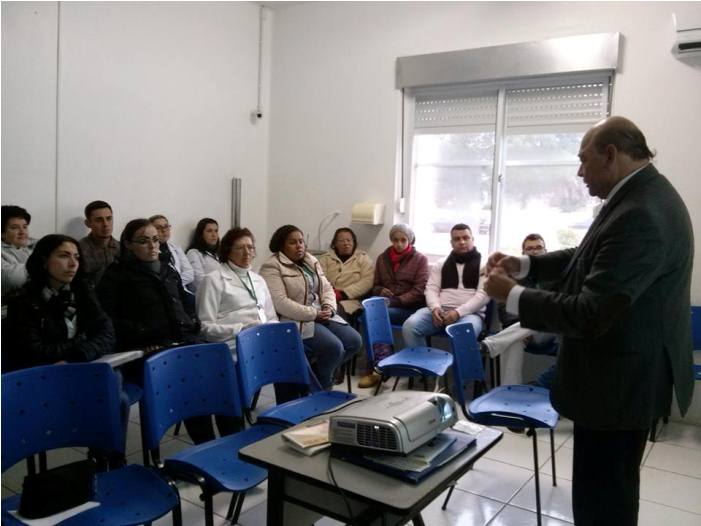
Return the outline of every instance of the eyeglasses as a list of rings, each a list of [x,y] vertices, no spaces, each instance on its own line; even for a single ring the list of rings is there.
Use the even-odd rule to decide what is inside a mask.
[[[239,253],[247,252],[254,253],[256,252],[256,247],[252,245],[245,245],[241,246],[235,246],[230,249]]]
[[[159,231],[165,231],[170,230],[171,226],[172,225],[167,224],[165,225],[154,225],[155,228]]]
[[[160,241],[158,236],[155,236],[151,238],[147,237],[140,237],[132,240],[132,244],[133,243],[141,245],[147,245],[151,243],[155,245],[159,245]]]

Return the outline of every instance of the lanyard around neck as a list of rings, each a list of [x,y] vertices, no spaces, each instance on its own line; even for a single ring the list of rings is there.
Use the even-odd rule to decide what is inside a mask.
[[[249,272],[246,270],[246,276],[250,284],[250,288],[246,282],[233,267],[229,263],[229,266],[240,281],[243,286],[247,291],[250,297],[253,299],[257,306],[259,306],[258,299],[255,290],[253,282]]]

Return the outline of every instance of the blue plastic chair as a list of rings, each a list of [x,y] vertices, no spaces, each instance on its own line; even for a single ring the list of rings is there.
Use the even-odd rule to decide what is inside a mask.
[[[451,353],[430,347],[403,348],[375,364],[375,369],[381,376],[381,380],[377,385],[375,392],[377,394],[382,384],[387,378],[396,377],[393,389],[394,390],[400,377],[422,377],[425,386],[428,377],[442,377],[454,361]],[[368,363],[375,363],[374,354],[374,346],[379,344],[390,345],[394,350],[394,340],[385,299],[381,297],[374,297],[363,300],[363,333]]]
[[[246,418],[252,423],[251,406],[256,393],[264,386],[275,383],[286,383],[299,384],[307,387],[312,391],[309,395],[274,406],[258,414],[256,421],[260,423],[271,423],[287,427],[292,426],[337,407],[342,404],[354,399],[357,395],[335,391],[321,391],[318,382],[311,372],[296,323],[286,322],[280,323],[265,324],[243,330],[237,335],[237,366]]]
[[[541,513],[538,454],[536,428],[547,428],[550,432],[551,458],[553,486],[557,486],[556,479],[554,441],[554,432],[559,416],[550,403],[548,390],[526,385],[507,385],[497,387],[470,402],[468,407],[464,392],[465,383],[471,381],[485,381],[484,371],[476,336],[471,323],[458,323],[446,327],[454,357],[453,369],[454,387],[454,395],[459,403],[466,418],[471,421],[488,426],[505,426],[511,428],[527,429],[533,444],[537,517],[538,526],[541,524]],[[445,508],[452,493],[452,486],[442,507]]]
[[[278,426],[258,426],[186,449],[164,459],[160,458],[159,444],[166,431],[177,422],[193,417],[216,414],[241,418],[242,412],[235,370],[230,350],[224,342],[178,347],[158,353],[145,361],[143,394],[140,410],[143,440],[155,463],[171,476],[200,485],[205,506],[205,525],[213,525],[213,495],[222,492],[233,492],[227,518],[236,523],[247,491],[267,478],[266,470],[239,460],[237,450],[280,431]]]
[[[35,367],[2,375],[2,471],[4,472],[18,462],[37,453],[63,447],[85,447],[123,453],[120,401],[116,376],[108,363],[81,363]],[[61,522],[62,526],[79,526],[111,525],[126,526],[149,523],[172,511],[173,524],[181,525],[180,499],[174,484],[169,484],[153,470],[139,465],[130,465],[120,469],[97,474],[96,494],[93,499],[101,504]],[[2,501],[2,525],[24,525],[8,512],[19,508],[20,495],[16,495]]]

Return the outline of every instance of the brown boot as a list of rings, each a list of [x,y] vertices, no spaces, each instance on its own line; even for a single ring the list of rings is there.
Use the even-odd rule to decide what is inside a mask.
[[[361,378],[358,383],[358,388],[368,388],[376,386],[380,380],[381,376],[374,372],[373,372]]]

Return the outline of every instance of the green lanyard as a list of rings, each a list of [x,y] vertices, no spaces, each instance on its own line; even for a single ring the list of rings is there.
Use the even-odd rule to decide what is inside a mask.
[[[252,280],[248,271],[246,272],[246,276],[248,279],[250,284],[250,288],[249,286],[240,275],[236,272],[234,268],[229,265],[241,282],[243,286],[247,291],[256,304],[257,308],[262,308],[258,300]]]

